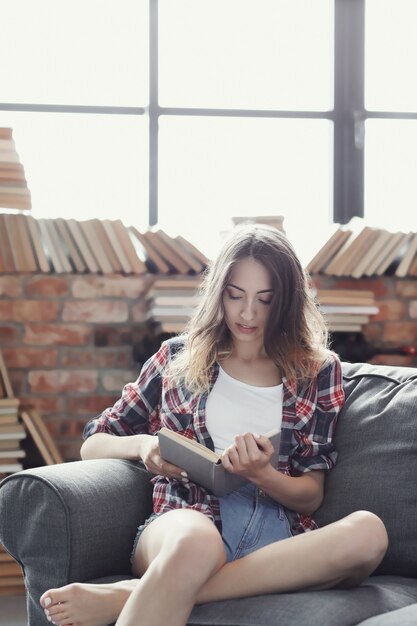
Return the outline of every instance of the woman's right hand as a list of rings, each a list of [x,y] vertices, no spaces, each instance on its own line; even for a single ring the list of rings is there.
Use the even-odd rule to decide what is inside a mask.
[[[139,455],[148,471],[154,474],[164,476],[168,478],[179,480],[183,482],[188,482],[187,473],[179,467],[164,460],[160,455],[158,437],[150,435],[139,435]]]

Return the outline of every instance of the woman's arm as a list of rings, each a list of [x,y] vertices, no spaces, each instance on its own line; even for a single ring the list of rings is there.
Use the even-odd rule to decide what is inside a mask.
[[[296,512],[306,515],[311,515],[318,509],[322,502],[324,494],[324,480],[325,472],[321,471],[313,470],[297,477],[288,476],[278,471],[269,464],[260,472],[253,474],[249,480],[275,500],[279,502],[287,508]]]
[[[156,434],[161,426],[159,412],[164,372],[169,355],[169,347],[168,342],[164,342],[158,352],[145,363],[136,382],[125,385],[121,397],[112,408],[105,409],[102,414],[88,422],[84,431],[85,440],[81,449],[81,459],[118,458],[137,461],[142,460],[149,471],[156,474],[178,479],[184,477],[181,468],[166,462],[160,457],[158,438]]]
[[[144,437],[149,437],[149,435],[141,435],[117,436],[101,432],[97,432],[86,439],[82,445],[80,453],[82,460],[96,459],[101,458],[118,458],[130,460],[134,460],[143,459],[140,453],[141,441]]]
[[[82,460],[105,458],[118,458],[136,461],[141,459],[149,471],[158,475],[162,475],[180,480],[186,479],[186,474],[181,468],[163,460],[160,455],[158,439],[156,436],[144,434],[121,436],[117,436],[105,433],[97,433],[90,436],[83,444],[81,448],[81,456]]]
[[[291,510],[310,516],[321,504],[324,491],[324,471],[310,471],[298,477],[287,476],[272,467],[270,460],[273,453],[273,446],[267,437],[246,433],[235,438],[235,442],[224,451],[222,458],[223,464],[227,470],[244,476],[275,500]]]

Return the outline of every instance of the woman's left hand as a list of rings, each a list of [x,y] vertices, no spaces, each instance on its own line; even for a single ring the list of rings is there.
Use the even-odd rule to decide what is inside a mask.
[[[224,450],[222,457],[222,463],[226,470],[232,473],[242,475],[251,480],[260,474],[269,463],[274,450],[273,445],[267,437],[251,433],[235,436],[234,443]]]

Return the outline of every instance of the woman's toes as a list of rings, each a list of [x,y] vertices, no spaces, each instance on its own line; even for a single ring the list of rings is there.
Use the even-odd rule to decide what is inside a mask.
[[[47,609],[58,603],[59,601],[58,597],[56,597],[56,590],[49,590],[43,594],[40,599],[40,603],[42,607]]]

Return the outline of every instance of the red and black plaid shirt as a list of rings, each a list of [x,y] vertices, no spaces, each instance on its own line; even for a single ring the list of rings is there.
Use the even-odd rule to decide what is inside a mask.
[[[84,433],[85,438],[99,432],[117,435],[156,434],[162,426],[181,432],[213,450],[214,446],[206,427],[206,414],[205,407],[209,391],[196,396],[190,393],[182,382],[171,387],[165,375],[165,369],[181,345],[182,340],[175,338],[164,342],[158,352],[145,363],[136,382],[127,384],[115,405],[87,424]],[[336,354],[330,353],[313,380],[298,389],[284,377],[283,382],[283,403],[281,443],[277,469],[288,475],[296,476],[311,470],[329,470],[334,466],[337,456],[332,443],[337,417],[344,402],[344,395],[340,362]],[[157,475],[153,480],[154,513],[148,521],[160,514],[176,508],[191,508],[206,514],[221,528],[219,503],[216,497],[198,485],[191,482],[187,484]],[[310,516],[293,513],[293,532],[297,533],[315,529],[316,525]],[[210,374],[210,390],[218,375],[218,365],[214,364]]]

